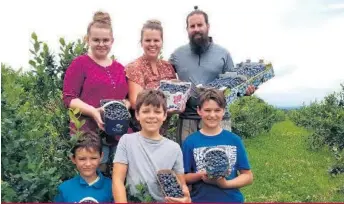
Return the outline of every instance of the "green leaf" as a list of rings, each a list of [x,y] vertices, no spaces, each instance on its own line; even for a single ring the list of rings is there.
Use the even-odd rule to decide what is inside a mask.
[[[65,46],[66,44],[64,38],[60,38],[59,41],[62,46]]]
[[[31,49],[29,50],[31,54],[36,55],[36,53],[32,50]]]
[[[34,31],[31,35],[31,38],[35,41],[37,41],[37,36],[35,32]]]
[[[40,44],[37,42],[34,43],[34,47],[36,54],[38,52],[40,48]]]
[[[45,43],[43,45],[43,51],[46,53],[50,52],[49,51],[48,45]]]
[[[36,62],[32,60],[29,60],[29,64],[34,67],[36,67]]]
[[[74,110],[73,108],[73,114],[76,115],[80,112],[80,109],[79,108],[75,108]]]
[[[51,168],[47,171],[48,174],[52,174],[56,172],[55,171],[58,169],[55,167]]]

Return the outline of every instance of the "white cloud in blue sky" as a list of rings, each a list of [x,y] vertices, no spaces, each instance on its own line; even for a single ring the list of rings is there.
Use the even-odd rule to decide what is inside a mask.
[[[1,62],[11,65],[15,68],[23,67],[28,68],[30,37],[31,32],[36,32],[41,40],[46,41],[55,52],[59,50],[58,41],[59,37],[64,37],[68,40],[74,40],[83,36],[94,12],[99,9],[109,12],[113,20],[115,40],[112,52],[118,59],[124,65],[138,57],[143,52],[138,44],[141,26],[148,18],[156,18],[162,21],[164,28],[164,55],[166,59],[174,49],[188,41],[185,29],[185,17],[192,9],[194,5],[198,5],[209,14],[211,27],[210,33],[216,42],[227,48],[231,52],[234,62],[238,63],[248,58],[255,60],[263,58],[272,62],[276,71],[276,77],[259,88],[255,94],[271,104],[281,106],[301,105],[317,98],[321,98],[333,91],[339,89],[340,82],[344,82],[344,64],[343,60],[344,34],[344,0],[251,0],[213,0],[164,1],[158,0],[129,0],[125,1],[113,0],[82,1],[78,0],[70,1],[66,0],[54,1],[33,0],[29,1],[12,0],[3,3],[0,7],[0,17],[2,29],[0,33],[0,56]]]

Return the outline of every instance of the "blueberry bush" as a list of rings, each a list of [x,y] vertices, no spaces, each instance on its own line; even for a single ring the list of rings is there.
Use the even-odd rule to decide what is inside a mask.
[[[68,110],[63,104],[61,99],[62,93],[62,81],[64,72],[73,58],[85,52],[86,50],[85,44],[80,41],[73,43],[65,43],[63,39],[60,40],[61,45],[58,61],[49,49],[48,45],[38,40],[36,33],[31,35],[33,48],[30,50],[32,57],[29,63],[32,67],[29,71],[25,72],[21,70],[15,71],[10,67],[1,63],[1,77],[2,81],[1,92],[1,107],[2,111],[1,118],[1,152],[2,156],[1,165],[1,185],[2,201],[9,202],[44,202],[51,201],[55,195],[57,187],[61,182],[75,175],[76,171],[74,167],[69,160],[69,152],[73,143],[77,137],[70,137],[68,127],[69,119]],[[82,126],[82,121],[78,121],[78,125]]]
[[[344,172],[344,84],[341,84],[341,91],[332,93],[327,96],[321,101],[313,101],[309,106],[304,105],[299,109],[288,112],[288,116],[296,125],[304,127],[308,129],[312,132],[308,138],[308,141],[310,149],[316,149],[324,147],[328,147],[333,153],[337,162],[328,170],[332,174],[338,174]]]
[[[232,124],[232,131],[242,137],[247,138],[254,137],[261,133],[266,132],[270,130],[273,124],[277,122],[285,120],[285,115],[283,111],[277,109],[271,105],[268,104],[261,99],[255,96],[248,97],[242,97],[237,100],[232,104],[230,105],[230,109]]]

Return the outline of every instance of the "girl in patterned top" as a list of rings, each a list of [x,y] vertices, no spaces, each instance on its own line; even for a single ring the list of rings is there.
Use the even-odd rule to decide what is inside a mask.
[[[111,21],[109,14],[99,11],[94,14],[93,21],[88,25],[86,40],[89,47],[88,53],[75,58],[67,69],[64,80],[63,93],[63,99],[66,106],[70,108],[78,108],[82,114],[80,120],[85,119],[86,123],[83,125],[82,130],[96,132],[100,130],[104,130],[104,123],[101,116],[102,109],[100,106],[100,101],[104,99],[110,99],[123,100],[128,108],[130,107],[130,103],[126,99],[128,92],[128,87],[124,70],[124,66],[109,57],[109,53],[112,47],[113,41],[114,41],[113,36]],[[103,146],[104,156],[102,168],[104,170],[112,148],[116,145],[117,141],[111,141],[111,144]],[[69,127],[73,128],[75,127],[72,122]],[[72,130],[70,134],[74,134]]]
[[[176,75],[174,69],[170,63],[164,60],[158,58],[162,47],[163,41],[163,29],[160,21],[154,20],[148,20],[143,26],[141,30],[141,37],[140,41],[144,52],[143,56],[140,57],[126,66],[126,75],[128,79],[129,93],[129,98],[132,109],[135,107],[137,95],[144,89],[154,89],[158,87],[161,80],[167,80],[176,79]],[[134,131],[140,131],[140,125],[134,117],[131,124]],[[161,129],[161,133],[164,134],[167,129],[169,119],[167,119]],[[130,111],[134,113],[134,109]],[[134,116],[136,114],[131,114]]]

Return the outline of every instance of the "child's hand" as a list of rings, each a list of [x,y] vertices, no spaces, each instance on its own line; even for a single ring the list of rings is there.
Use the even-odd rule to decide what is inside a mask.
[[[203,182],[208,183],[206,184],[217,185],[217,179],[211,179],[205,174],[206,175],[202,175],[202,178]]]
[[[165,196],[165,201],[169,203],[191,203],[191,199],[189,191],[187,186],[185,185],[182,186],[183,190],[182,188],[184,196],[185,197],[180,198],[166,197]]]
[[[201,177],[202,175],[202,177],[207,175],[207,174],[206,170],[201,170],[197,172]]]
[[[221,178],[217,179],[217,186],[221,188],[228,188],[228,182],[226,178],[224,177],[219,177]]]

